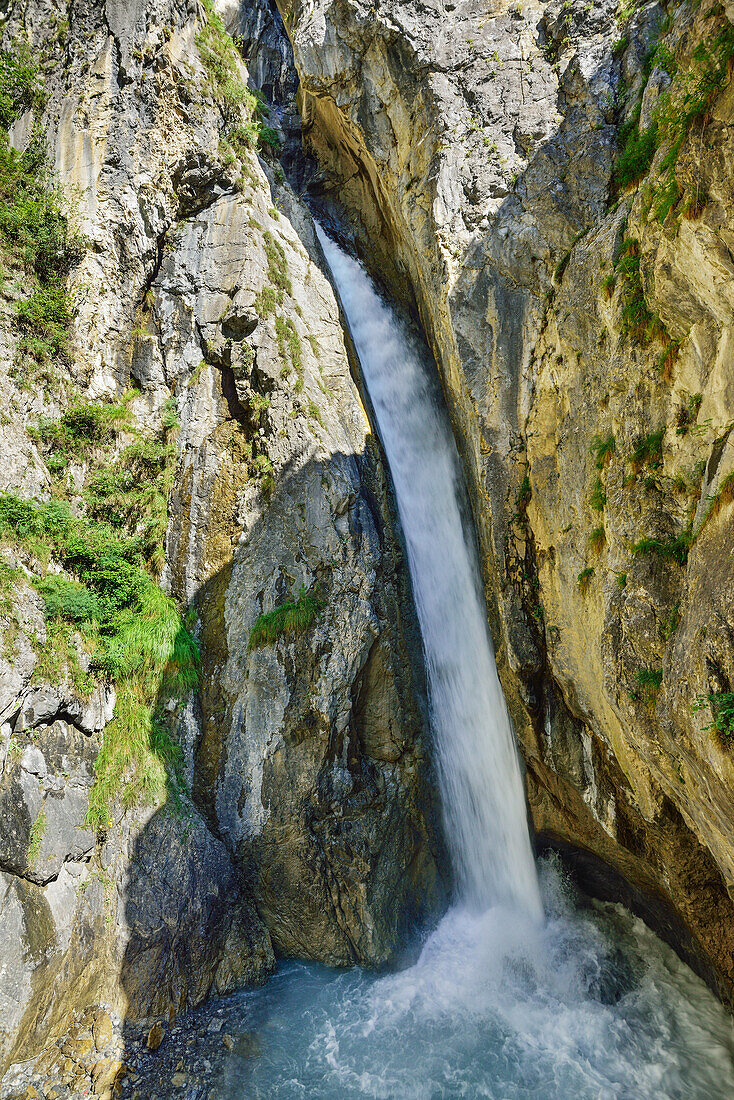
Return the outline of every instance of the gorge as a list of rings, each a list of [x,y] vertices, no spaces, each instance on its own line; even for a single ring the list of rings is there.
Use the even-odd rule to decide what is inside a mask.
[[[0,471],[0,1096],[26,1096],[624,1096],[719,1097],[733,1092],[734,884],[732,565],[732,20],[731,4],[488,3],[225,0],[17,0],[5,5],[0,54],[3,465]]]

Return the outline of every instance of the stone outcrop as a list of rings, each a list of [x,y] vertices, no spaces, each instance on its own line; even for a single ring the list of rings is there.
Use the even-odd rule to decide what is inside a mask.
[[[698,114],[691,107],[731,26],[721,7],[560,3],[364,3],[359,0],[281,1],[298,71],[305,138],[321,167],[319,187],[340,203],[358,249],[396,297],[418,312],[436,358],[464,463],[482,550],[491,623],[504,687],[526,759],[529,802],[539,839],[571,851],[588,884],[619,897],[622,888],[728,1000],[733,990],[734,832],[731,747],[710,725],[732,685],[730,584],[732,364],[731,88],[728,55]],[[660,138],[633,187],[612,181],[620,123],[634,132],[637,108],[641,130],[660,117]]]
[[[145,432],[171,416],[176,423],[176,456],[162,584],[194,618],[201,651],[201,689],[174,711],[188,789],[178,804],[115,806],[111,827],[97,832],[86,823],[94,763],[116,703],[104,683],[87,699],[71,681],[55,683],[38,661],[46,643],[43,601],[29,582],[15,580],[3,621],[13,633],[0,658],[0,1017],[0,1072],[11,1062],[3,1096],[46,1073],[66,1086],[104,1093],[124,1070],[124,1024],[167,1019],[205,999],[266,978],[278,954],[380,967],[397,959],[410,933],[445,905],[447,880],[427,742],[419,640],[385,467],[354,380],[339,314],[307,208],[289,186],[274,154],[232,137],[233,127],[252,123],[248,107],[223,101],[199,46],[212,9],[190,0],[55,4],[50,0],[28,0],[13,6],[2,44],[26,37],[42,62],[46,93],[42,122],[58,177],[75,204],[87,247],[72,277],[77,303],[71,360],[51,386],[19,386],[14,375],[13,288],[2,301],[4,436],[13,438],[1,486],[28,498],[46,498],[54,482],[30,428],[80,399],[104,401],[126,392],[133,423]],[[316,611],[306,629],[251,646],[251,632],[262,615],[307,596]],[[273,51],[252,59],[260,81],[282,92],[293,70],[275,74],[284,40],[276,36]],[[273,107],[269,141],[287,138],[288,119]],[[21,148],[31,128],[28,116],[15,124],[10,138]],[[85,488],[86,468],[72,466],[75,492]],[[95,1042],[100,1019],[110,1023],[110,1042]],[[90,669],[81,637],[74,660]],[[238,62],[233,76],[245,84],[248,71]],[[14,561],[25,576],[38,562]]]

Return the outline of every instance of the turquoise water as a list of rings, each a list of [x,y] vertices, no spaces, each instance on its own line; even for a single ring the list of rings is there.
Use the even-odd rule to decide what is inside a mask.
[[[499,1100],[725,1100],[734,1096],[732,1021],[704,984],[639,921],[617,906],[580,907],[554,862],[541,863],[541,884],[546,920],[541,929],[515,912],[496,908],[480,914],[454,907],[425,944],[417,964],[399,973],[377,976],[355,969],[341,972],[297,962],[284,963],[266,988],[241,996],[242,1036],[215,1093],[219,1100],[242,1098],[347,1100],[358,1097],[422,1100],[460,1097]]]

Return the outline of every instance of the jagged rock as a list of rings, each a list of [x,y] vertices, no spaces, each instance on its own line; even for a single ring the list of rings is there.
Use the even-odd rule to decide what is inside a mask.
[[[0,617],[0,631],[2,635],[2,646],[0,650],[0,722],[14,721],[17,715],[20,699],[29,682],[37,662],[33,641],[44,644],[46,635],[42,598],[29,586],[21,583],[13,584],[12,595],[13,610],[11,614]]]
[[[17,763],[7,766],[0,782],[0,867],[41,884],[55,879],[65,861],[82,859],[94,847],[94,833],[84,826],[89,790],[93,780],[93,766],[98,746],[67,723],[56,722],[38,729],[33,742],[26,740],[22,732],[12,734],[20,753]]]
[[[225,847],[209,833],[203,821],[192,812],[187,821],[161,811],[151,819],[136,841],[125,887],[124,913],[129,932],[120,979],[126,997],[128,1018],[135,1019],[165,1015],[171,1017],[188,1006],[199,1004],[208,993],[217,974],[229,971],[233,977],[227,989],[236,988],[236,976],[261,982],[274,964],[267,931],[257,917],[248,899],[242,898],[235,871]],[[238,906],[247,907],[247,937]],[[243,947],[251,948],[251,956],[239,957]]]

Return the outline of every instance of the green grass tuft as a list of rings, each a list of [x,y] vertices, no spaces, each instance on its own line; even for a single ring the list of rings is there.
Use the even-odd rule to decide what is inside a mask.
[[[606,437],[597,436],[592,440],[590,448],[591,453],[595,455],[596,462],[595,463],[597,469],[602,470],[607,462],[616,450],[616,443],[613,434]]]
[[[593,529],[589,536],[589,544],[593,552],[597,554],[601,553],[606,541],[605,529],[602,524]]]
[[[682,567],[686,563],[692,539],[688,532],[673,539],[665,540],[645,537],[637,541],[632,548],[632,553],[636,556],[651,554],[665,560],[672,560]]]
[[[577,581],[579,588],[584,592],[586,591],[589,585],[590,581],[594,574],[594,567],[586,567],[578,574]]]
[[[654,122],[644,130],[639,130],[640,108],[639,104],[631,119],[620,128],[619,135],[620,151],[614,166],[613,179],[616,189],[621,191],[637,182],[648,172],[657,148],[658,138],[657,124]]]
[[[247,648],[252,650],[272,644],[285,634],[301,633],[309,628],[327,603],[317,591],[308,593],[302,585],[297,598],[280,605],[270,612],[259,616],[251,631]]]
[[[680,406],[676,415],[676,434],[680,436],[685,436],[695,422],[702,402],[702,394],[698,393],[689,396],[687,403]]]
[[[631,456],[631,461],[636,468],[646,464],[654,470],[662,466],[662,446],[665,433],[665,427],[638,439]]]
[[[27,863],[29,867],[33,866],[39,857],[41,844],[47,828],[47,818],[43,807],[30,828],[29,841],[27,853]]]
[[[635,676],[635,680],[640,687],[647,688],[656,692],[661,687],[663,673],[662,669],[658,670],[640,669]]]
[[[607,497],[600,477],[597,477],[594,483],[590,497],[590,503],[592,508],[597,511],[603,511],[607,501]]]

